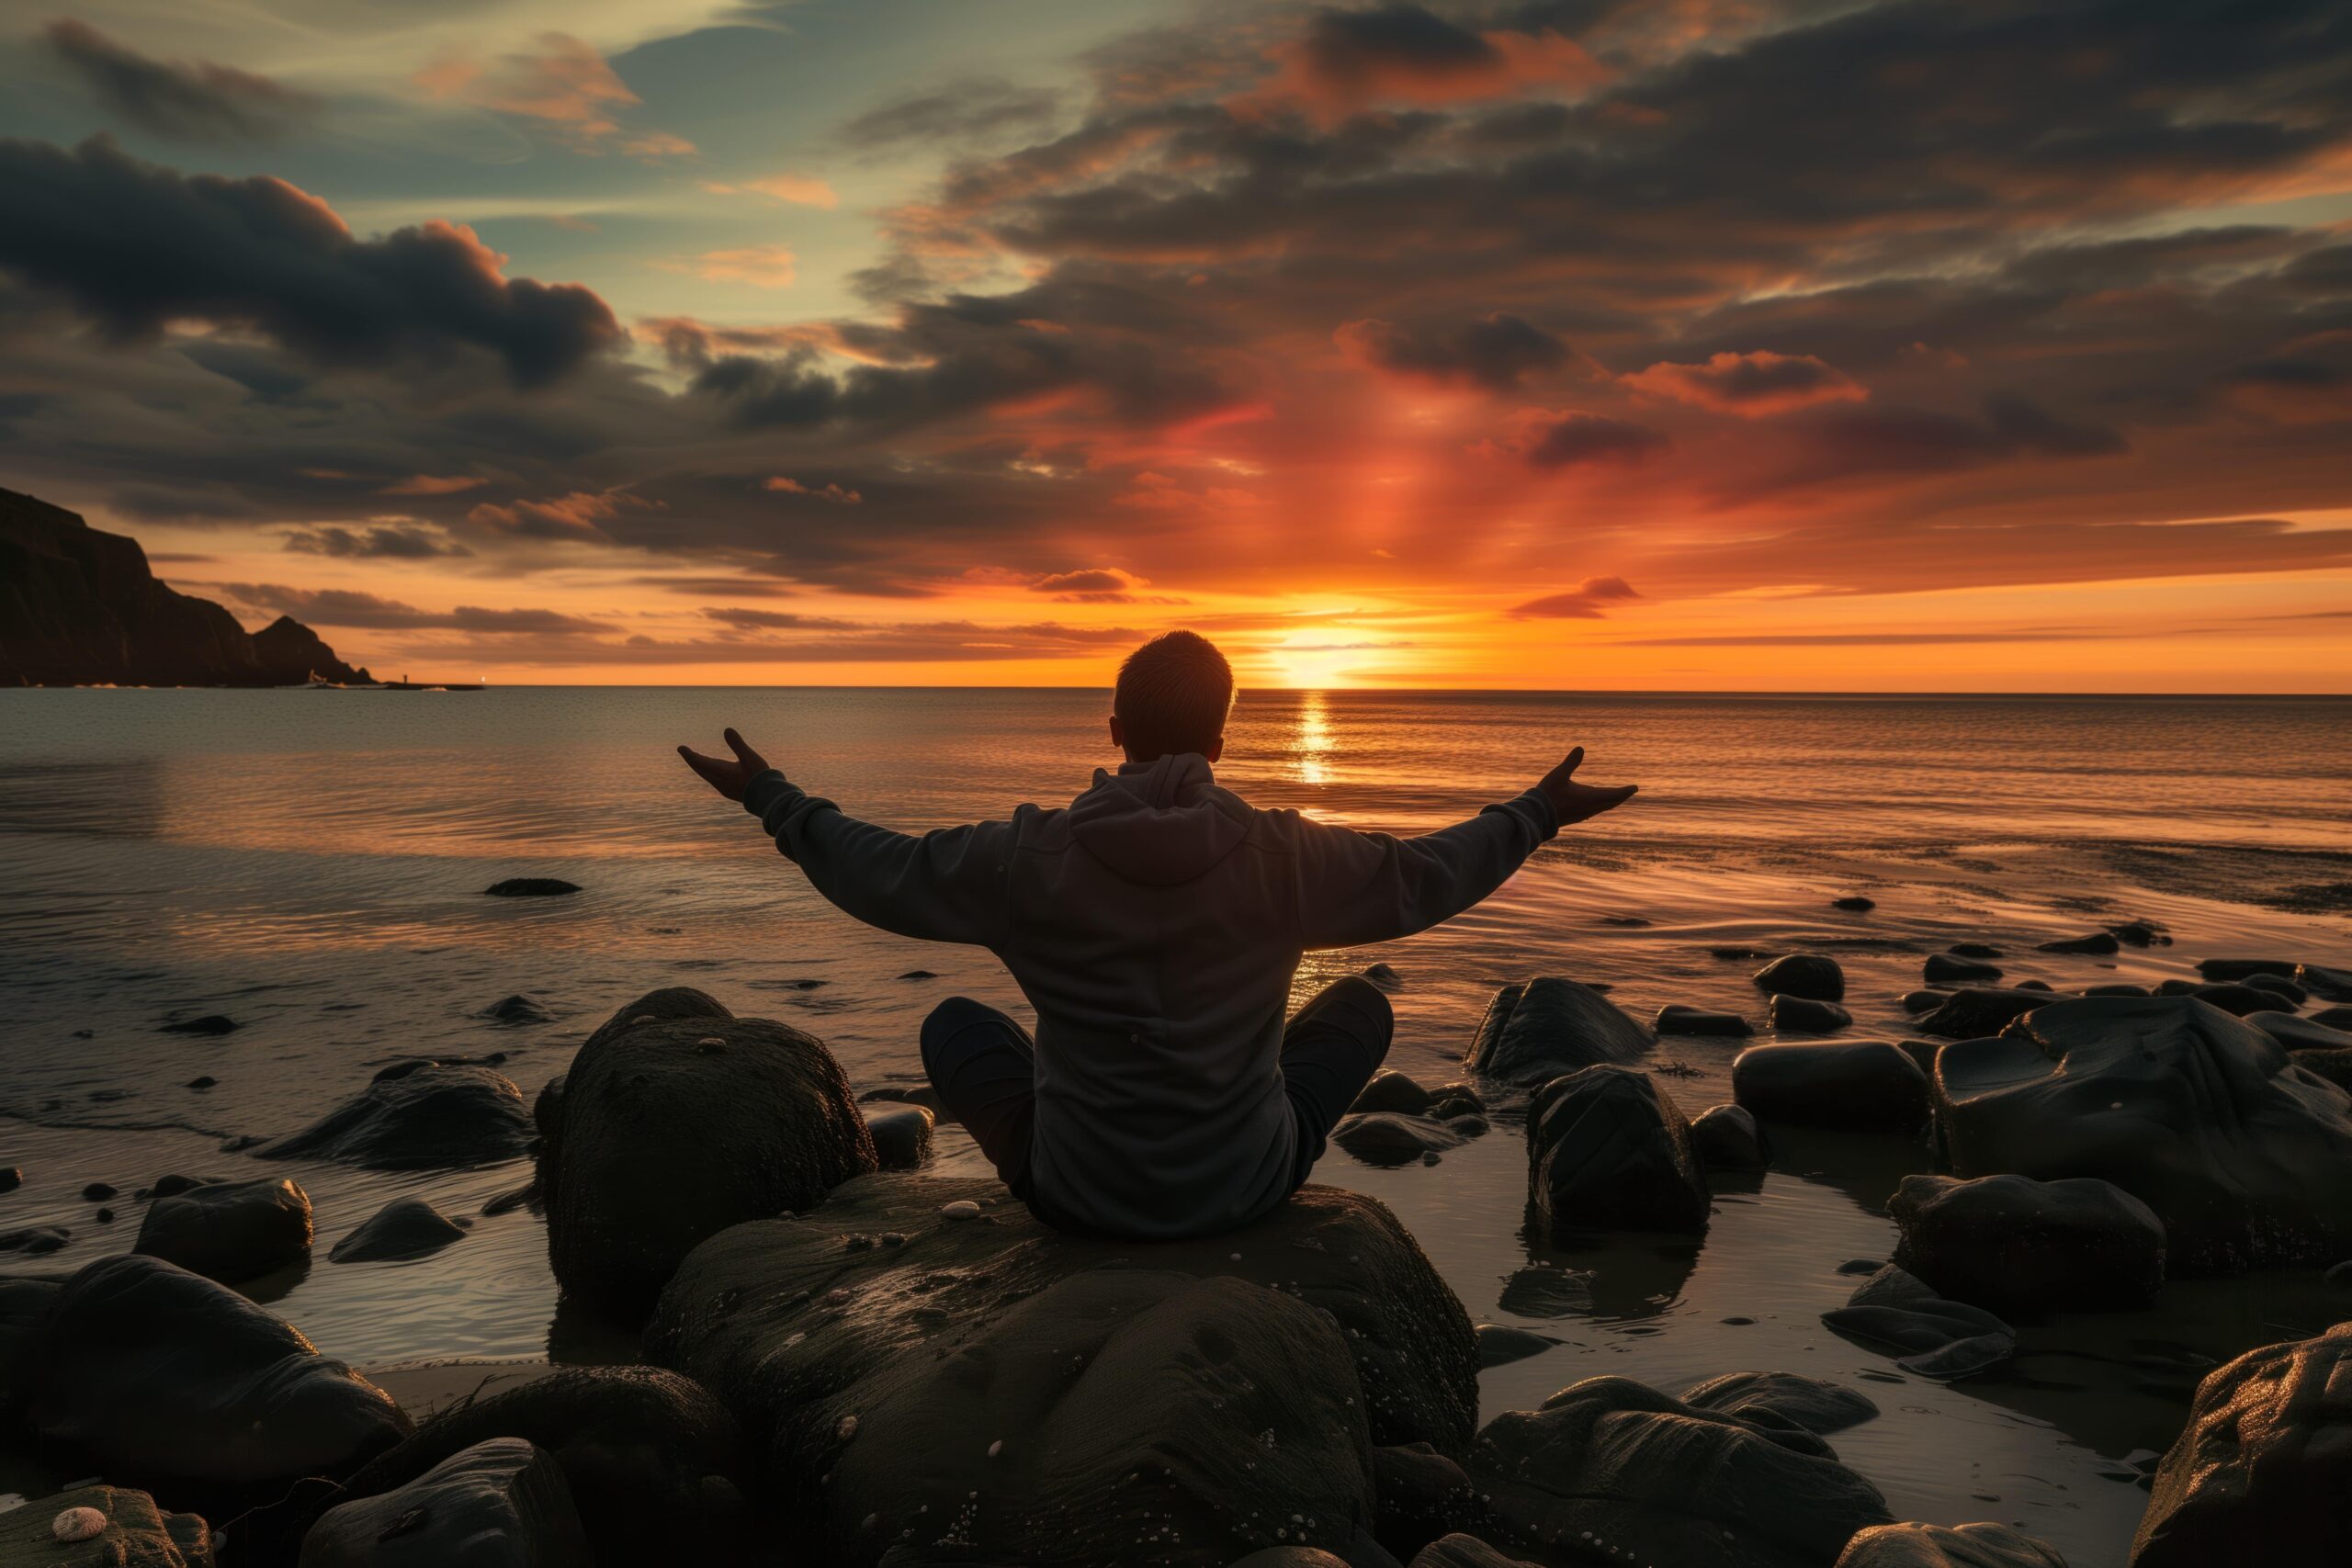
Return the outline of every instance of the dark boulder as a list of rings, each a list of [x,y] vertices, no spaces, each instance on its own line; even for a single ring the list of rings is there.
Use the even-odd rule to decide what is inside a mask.
[[[237,1021],[223,1014],[210,1014],[160,1025],[161,1032],[206,1036],[224,1035],[243,1027]]]
[[[1965,1378],[2010,1359],[2017,1348],[2016,1334],[2007,1323],[1984,1309],[1942,1298],[1929,1286],[1895,1264],[1887,1264],[1870,1276],[1849,1297],[1847,1305],[1821,1314],[1825,1325],[1844,1337],[1896,1357],[1895,1365],[1919,1375],[1939,1379]]]
[[[1832,1003],[1844,999],[1845,981],[1841,967],[1831,958],[1810,954],[1792,954],[1779,958],[1762,967],[1752,976],[1755,986],[1769,993]]]
[[[2267,1010],[2245,1015],[2245,1021],[2265,1032],[2290,1053],[2352,1050],[2352,1032],[2321,1023],[2316,1018],[2304,1018],[2289,1011]]]
[[[400,1170],[482,1166],[517,1157],[526,1151],[533,1129],[529,1111],[515,1084],[486,1066],[423,1064],[390,1077],[379,1076],[360,1093],[300,1133],[275,1140],[255,1151],[255,1157],[269,1160],[301,1157],[377,1169]]]
[[[879,1102],[884,1107],[862,1112],[867,1131],[873,1142],[879,1169],[906,1170],[919,1168],[931,1159],[935,1120],[930,1109],[918,1105],[889,1106],[888,1102]]]
[[[1432,1100],[1431,1093],[1406,1073],[1393,1069],[1384,1069],[1375,1074],[1348,1109],[1354,1113],[1393,1112],[1408,1115],[1418,1115],[1429,1111]]]
[[[682,987],[656,991],[619,1010],[582,1044],[556,1090],[540,1099],[539,1183],[547,1212],[550,1262],[564,1291],[620,1318],[641,1318],[685,1254],[703,1239],[741,1222],[812,1207],[843,1179],[877,1168],[876,1149],[840,1067],[820,1040],[776,1021],[739,1018],[704,993]]]
[[[1962,942],[1950,944],[1946,952],[1960,957],[1976,959],[1995,959],[2004,956],[2004,950],[1992,944],[1977,942]]]
[[[1790,1428],[1825,1436],[1878,1416],[1879,1407],[1865,1394],[1839,1383],[1788,1372],[1743,1371],[1721,1375],[1685,1390],[1679,1397],[1687,1405],[1770,1427]]]
[[[309,1475],[340,1476],[408,1435],[410,1425],[391,1398],[341,1362],[321,1357],[300,1333],[225,1287],[156,1258],[130,1254],[93,1262],[67,1280],[23,1350],[20,1392],[27,1423],[47,1441],[86,1454],[109,1475],[145,1484],[174,1482],[223,1488],[254,1487]]]
[[[1589,1066],[1635,1062],[1656,1044],[1653,1034],[1591,987],[1560,977],[1544,976],[1498,989],[1483,1018],[1464,1062],[1477,1074],[1527,1088]]]
[[[430,1255],[462,1238],[473,1222],[469,1219],[455,1219],[444,1214],[425,1200],[411,1197],[393,1201],[336,1243],[329,1253],[331,1263],[351,1263],[410,1258]]]
[[[1905,1013],[1914,1015],[1931,1012],[1950,999],[1951,993],[1944,989],[1924,988],[1905,992],[1899,999],[1899,1005]]]
[[[1459,1463],[1425,1443],[1377,1448],[1373,1450],[1375,1509],[1373,1535],[1379,1545],[1399,1561],[1411,1557],[1438,1539],[1482,1521],[1484,1511],[1475,1486]]]
[[[1929,986],[1947,986],[1996,981],[2002,978],[2004,971],[1989,963],[1939,953],[1927,956],[1923,968],[1923,978]]]
[[[1996,1523],[1973,1523],[1947,1528],[1920,1522],[1872,1527],[1855,1535],[1834,1568],[2068,1568],[2065,1561],[2054,1549],[2007,1526]]]
[[[535,999],[521,994],[512,994],[484,1009],[480,1016],[498,1023],[509,1025],[524,1025],[544,1023],[551,1021],[552,1015]]]
[[[1537,1412],[1506,1412],[1482,1429],[1467,1467],[1489,1503],[1497,1539],[1526,1550],[1646,1564],[1711,1564],[1720,1568],[1817,1568],[1830,1562],[1859,1529],[1893,1521],[1882,1496],[1867,1480],[1841,1464],[1812,1433],[1768,1428],[1695,1406],[1626,1378],[1596,1376],[1555,1393]]]
[[[2144,997],[2152,994],[2148,987],[2129,983],[2117,982],[2096,985],[2083,988],[2079,994],[2085,996],[2109,996]]]
[[[35,1225],[0,1232],[0,1252],[15,1252],[28,1256],[41,1256],[60,1250],[70,1242],[71,1233],[68,1227],[53,1225]]]
[[[1747,1109],[1732,1103],[1710,1107],[1690,1122],[1692,1142],[1703,1167],[1710,1170],[1740,1171],[1763,1170],[1769,1164],[1771,1145],[1752,1113]]]
[[[1361,976],[1384,990],[1392,991],[1401,989],[1403,986],[1402,977],[1394,966],[1385,962],[1374,962],[1360,971]]]
[[[1657,1033],[1728,1037],[1747,1037],[1754,1032],[1747,1019],[1735,1012],[1710,1010],[1679,1004],[1670,1004],[1660,1009],[1653,1023]]]
[[[14,1191],[22,1185],[23,1178],[21,1168],[12,1166],[0,1168],[0,1194]]]
[[[2247,1353],[2208,1374],[2200,1383],[2185,1427],[2156,1470],[2152,1496],[2133,1544],[2132,1568],[2208,1568],[2220,1563],[2297,1564],[2338,1562],[2352,1535],[2352,1322],[2315,1337],[2269,1346]]]
[[[496,1437],[457,1453],[397,1491],[345,1502],[327,1510],[302,1539],[300,1568],[560,1568],[590,1561],[589,1541],[563,1472],[553,1458],[523,1439]]]
[[[1847,912],[1867,912],[1876,908],[1876,901],[1866,896],[1849,894],[1831,900],[1831,907]]]
[[[2244,1017],[2255,1012],[2276,1009],[2279,999],[2274,993],[2240,982],[2200,983],[2174,979],[2159,983],[2155,995],[2165,998],[2190,997],[2234,1016]]]
[[[1838,1004],[1775,994],[1769,1002],[1769,1021],[1771,1028],[1780,1032],[1832,1033],[1850,1026],[1853,1021],[1849,1011]]]
[[[2120,952],[2120,942],[2116,933],[2103,931],[2075,938],[2058,939],[2037,943],[2037,951],[2053,953],[2096,955],[2113,955]]]
[[[2172,940],[2161,923],[2144,919],[2134,919],[2109,924],[2106,929],[2126,945],[2145,948],[2154,945],[2169,945]]]
[[[484,890],[490,896],[505,897],[565,896],[581,891],[580,886],[562,879],[537,877],[518,877],[501,880]]]
[[[358,1498],[397,1492],[460,1452],[491,1438],[520,1438],[550,1454],[563,1472],[599,1564],[617,1568],[673,1562],[719,1563],[744,1561],[752,1524],[741,1488],[750,1475],[750,1456],[734,1417],[700,1384],[672,1371],[648,1367],[567,1368],[481,1399],[456,1405],[425,1423],[406,1441],[372,1460],[348,1479],[342,1495]]]
[[[1932,1011],[1920,1018],[1916,1026],[1926,1032],[1944,1039],[1963,1040],[1996,1033],[2015,1019],[2038,1008],[2052,1005],[2052,998],[2048,991],[2022,988],[2007,989],[1971,987],[1955,992]]]
[[[2256,975],[2245,978],[2241,984],[2251,988],[2268,992],[2289,1004],[2290,1008],[2299,1008],[2310,998],[2302,987],[2286,977],[2273,975]]]
[[[290,1179],[265,1178],[247,1181],[205,1183],[155,1198],[147,1211],[133,1249],[223,1283],[249,1280],[307,1258],[313,1236],[312,1205],[305,1190]]]
[[[1671,1098],[1645,1073],[1625,1066],[1598,1065],[1554,1080],[1535,1092],[1528,1122],[1530,1201],[1547,1224],[1563,1229],[1704,1231],[1710,1219],[1710,1197],[1688,1122]]]
[[[0,1513],[0,1563],[12,1568],[215,1568],[215,1540],[206,1521],[197,1514],[163,1512],[147,1493],[87,1483],[66,1493],[39,1498]],[[66,1513],[88,1509],[102,1522],[99,1529],[68,1542],[58,1536],[55,1526]]]
[[[1367,1165],[1388,1167],[1422,1162],[1428,1157],[1459,1146],[1465,1141],[1464,1135],[1434,1118],[1392,1112],[1352,1113],[1342,1118],[1329,1135],[1330,1142]]]
[[[1531,1330],[1505,1325],[1481,1324],[1476,1329],[1479,1364],[1482,1370],[1508,1364],[1544,1353],[1560,1343],[1558,1338]]]
[[[1888,1206],[1902,1233],[1894,1261],[1945,1296],[2000,1312],[2128,1306],[2143,1304],[2164,1284],[2166,1234],[2148,1206],[2108,1182],[2086,1177],[2041,1181],[2014,1174],[1967,1179],[1925,1174],[1905,1177]]]
[[[2215,1273],[2300,1261],[2329,1262],[2352,1251],[2352,1095],[2293,1065],[2287,1052],[2264,1031],[2191,998],[2101,998],[2048,1003],[1998,1038],[1961,1041],[1944,1048],[1936,1072],[1939,1125],[1951,1169],[1962,1177],[2012,1172],[2042,1179],[2097,1176],[2147,1203],[2165,1227],[2169,1267],[2176,1273]]]
[[[2318,1010],[2310,1015],[2309,1021],[2323,1027],[2342,1031],[2352,1032],[2352,1005],[2338,1005]]]
[[[1913,1130],[1928,1121],[1931,1104],[1930,1085],[1910,1054],[1898,1045],[1884,1042],[1772,1043],[1749,1047],[1734,1059],[1732,1081],[1736,1101],[1763,1120],[1802,1125],[1890,1132]]]
[[[2352,1002],[2352,970],[2300,963],[2292,972],[2292,977],[2312,996],[2332,1002]]]
[[[2199,961],[2196,966],[2201,976],[2209,982],[2237,982],[2248,976],[2261,974],[2293,975],[2301,966],[2298,961],[2282,958],[2238,959],[2215,958]]]

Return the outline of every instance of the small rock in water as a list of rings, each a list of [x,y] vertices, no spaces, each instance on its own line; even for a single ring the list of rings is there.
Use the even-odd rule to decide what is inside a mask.
[[[1876,901],[1862,895],[1850,895],[1831,900],[1831,908],[1851,912],[1867,912],[1876,908]]]
[[[1737,1013],[1706,1010],[1680,1004],[1670,1004],[1660,1009],[1652,1024],[1657,1032],[1725,1037],[1745,1037],[1753,1033],[1752,1027],[1746,1019]]]
[[[2212,982],[2235,982],[2252,975],[2262,974],[2291,975],[2301,966],[2298,961],[2280,958],[2236,959],[2211,958],[2199,961],[2197,968],[2205,980]]]
[[[238,1021],[223,1014],[211,1014],[161,1025],[160,1032],[209,1036],[224,1035],[241,1027]]]
[[[904,981],[914,980],[926,980],[939,977],[936,973],[926,969],[918,968],[899,973],[895,978]]]
[[[0,1252],[14,1251],[31,1256],[44,1255],[61,1249],[70,1240],[70,1231],[65,1227],[49,1225],[27,1227],[0,1234]]]
[[[482,1010],[481,1016],[499,1023],[510,1025],[537,1024],[550,1021],[551,1016],[541,1005],[528,996],[517,993],[510,995]]]
[[[982,1213],[979,1203],[970,1200],[956,1200],[942,1205],[939,1212],[943,1218],[952,1222],[963,1222],[979,1218]]]
[[[2164,933],[2165,928],[2155,922],[2145,920],[2130,920],[2110,925],[2106,929],[2125,944],[2143,948],[2157,944],[2169,944],[2172,939]]]
[[[934,1116],[929,1109],[917,1105],[899,1105],[895,1108],[868,1111],[865,1119],[882,1170],[906,1170],[917,1168],[931,1158]],[[887,1107],[892,1102],[878,1102]]]
[[[1951,992],[1937,989],[1919,989],[1904,994],[1899,1004],[1906,1013],[1916,1015],[1933,1011],[1950,998]]]
[[[2003,970],[1988,963],[1938,953],[1928,955],[1925,961],[1923,977],[1930,986],[1996,981],[2002,977]]]
[[[1702,1163],[1710,1170],[1735,1171],[1760,1170],[1768,1167],[1770,1145],[1752,1112],[1734,1103],[1709,1107],[1691,1122],[1691,1139]]]
[[[1761,989],[1770,993],[1824,1002],[1841,1002],[1845,994],[1845,981],[1841,967],[1833,960],[1820,955],[1799,953],[1779,958],[1758,971],[1752,980]]]
[[[189,1081],[185,1087],[193,1090],[201,1090],[215,1087],[218,1081],[215,1077],[208,1075],[198,1077]]]
[[[430,1255],[463,1237],[472,1221],[449,1218],[424,1199],[411,1197],[393,1201],[335,1244],[328,1255],[334,1264],[412,1258]]]
[[[520,877],[501,880],[484,890],[488,896],[506,897],[551,897],[568,895],[582,891],[579,885],[557,878]]]
[[[1360,972],[1362,976],[1385,990],[1401,989],[1401,976],[1393,966],[1384,962],[1377,962],[1367,966]]]
[[[1837,1003],[1780,994],[1770,998],[1770,1024],[1775,1031],[1788,1032],[1831,1033],[1849,1027],[1853,1021],[1851,1013]]]
[[[118,1189],[107,1183],[99,1181],[87,1184],[82,1191],[82,1195],[85,1200],[92,1201],[101,1201],[117,1195]]]
[[[1490,1369],[1542,1354],[1561,1342],[1557,1338],[1517,1326],[1482,1323],[1475,1328],[1481,1369]]]
[[[51,1522],[51,1534],[59,1542],[73,1543],[95,1539],[105,1532],[107,1523],[106,1516],[95,1507],[78,1506],[61,1511]]]
[[[1653,923],[1644,917],[1629,915],[1611,915],[1601,917],[1600,923],[1607,927],[1622,929],[1641,929],[1649,927]]]
[[[2003,949],[1986,943],[1974,942],[1951,943],[1946,951],[1956,956],[1975,959],[1995,959],[2004,956]]]
[[[1390,1112],[1417,1115],[1428,1111],[1433,1100],[1430,1092],[1409,1076],[1395,1069],[1384,1069],[1374,1075],[1350,1107],[1349,1111],[1358,1113]]]
[[[23,1176],[21,1168],[17,1167],[0,1168],[0,1193],[13,1191],[22,1185]]]
[[[2036,944],[2038,951],[2054,953],[2074,953],[2098,955],[2112,955],[2120,951],[2120,939],[2111,931],[2104,931],[2081,937],[2049,941]]]

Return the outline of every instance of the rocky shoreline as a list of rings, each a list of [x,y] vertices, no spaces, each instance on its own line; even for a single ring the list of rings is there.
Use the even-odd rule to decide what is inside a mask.
[[[821,1040],[673,987],[618,1009],[530,1106],[492,1058],[397,1062],[308,1130],[234,1152],[387,1170],[487,1167],[530,1153],[535,1179],[485,1209],[537,1208],[567,1303],[635,1337],[647,1366],[562,1369],[413,1421],[392,1396],[232,1288],[313,1248],[309,1197],[283,1177],[170,1177],[101,1201],[142,1209],[136,1248],[59,1277],[39,1271],[40,1237],[0,1237],[23,1262],[0,1280],[0,1423],[93,1481],[0,1516],[0,1563],[723,1562],[1429,1568],[1639,1562],[1724,1568],[2003,1568],[2063,1561],[2010,1523],[1906,1524],[1835,1445],[1880,1409],[1862,1389],[1784,1368],[1726,1365],[1679,1390],[1606,1374],[1571,1382],[1532,1409],[1481,1414],[1478,1371],[1545,1347],[1528,1330],[1477,1323],[1385,1204],[1320,1186],[1245,1232],[1186,1244],[1108,1244],[1051,1234],[992,1184],[931,1172],[933,1116],[916,1088],[857,1099]],[[2020,1329],[2059,1311],[2137,1312],[2172,1279],[2331,1265],[2336,1315],[2352,1315],[2352,1096],[2341,1085],[2352,974],[2295,960],[2208,960],[2197,980],[2078,995],[2000,986],[1993,953],[1928,955],[1917,1039],[1758,1043],[1733,1064],[1733,1104],[1682,1106],[1660,1035],[1727,1034],[1739,1013],[1628,1016],[1598,988],[1552,976],[1503,987],[1447,1084],[1382,1074],[1334,1138],[1355,1159],[1404,1171],[1485,1137],[1525,1138],[1529,1229],[1695,1235],[1785,1147],[1815,1161],[1850,1138],[1931,1139],[1938,1168],[1878,1194],[1900,1230],[1893,1258],[1858,1261],[1853,1296],[1823,1326],[1920,1380],[1980,1376],[2015,1355]],[[2132,1565],[2317,1560],[2348,1536],[2352,1323],[2213,1367],[2152,1486]],[[420,1256],[460,1242],[473,1220],[408,1198],[334,1242],[333,1260]],[[1763,1006],[1843,1008],[1845,978],[1834,958],[1796,953],[1757,973]]]

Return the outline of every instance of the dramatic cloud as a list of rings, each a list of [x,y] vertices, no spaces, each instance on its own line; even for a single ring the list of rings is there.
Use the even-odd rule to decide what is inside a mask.
[[[284,550],[345,558],[425,559],[440,557],[469,557],[474,552],[435,530],[408,525],[386,524],[356,529],[330,525],[288,532],[283,538]]]
[[[837,483],[828,482],[820,487],[812,487],[785,476],[771,476],[763,482],[762,488],[767,491],[806,496],[838,505],[854,506],[862,503],[863,498],[856,491],[845,489]]]
[[[1326,8],[1315,12],[1302,39],[1283,51],[1288,66],[1278,88],[1337,114],[1381,102],[1435,104],[1495,96],[1522,86],[1589,85],[1606,73],[1579,45],[1554,31],[1476,33],[1420,6],[1394,4],[1365,9]]]
[[[647,160],[688,155],[697,151],[691,141],[665,131],[625,133],[617,115],[642,103],[594,47],[574,36],[552,31],[539,36],[536,51],[514,51],[489,64],[464,53],[443,53],[413,76],[414,84],[433,97],[457,100],[538,123],[578,150],[594,152],[608,146]]]
[[[1574,356],[1566,344],[1515,314],[1498,312],[1447,333],[1401,330],[1384,321],[1371,319],[1344,323],[1334,335],[1340,347],[1369,367],[1399,374],[1415,375],[1441,381],[1465,381],[1500,391],[1515,389],[1525,377],[1566,367]]]
[[[1608,606],[1643,597],[1620,576],[1587,578],[1577,589],[1535,599],[1518,605],[1509,613],[1515,618],[1554,618],[1602,619]]]
[[[1594,463],[1639,463],[1663,449],[1669,443],[1660,433],[1624,421],[1587,413],[1574,413],[1529,427],[1523,452],[1526,462],[1538,468],[1551,469]]]
[[[1863,400],[1870,395],[1862,385],[1815,356],[1756,352],[1744,354],[1718,353],[1701,365],[1663,362],[1623,378],[1625,385],[1637,391],[1745,417],[1763,417],[1826,402]]]
[[[321,99],[256,74],[207,61],[183,62],[153,60],[79,20],[62,19],[48,24],[41,36],[51,51],[78,74],[110,111],[155,134],[194,141],[272,143],[311,120],[322,107]]]
[[[174,321],[192,320],[254,329],[321,364],[384,366],[405,356],[437,357],[465,347],[495,354],[517,386],[544,384],[623,341],[621,330],[605,303],[585,288],[503,277],[503,260],[466,229],[437,222],[359,240],[325,204],[278,179],[187,175],[135,160],[101,137],[71,152],[43,143],[0,140],[0,270],[60,297],[117,335],[152,338]]]
[[[2113,428],[2063,420],[2012,394],[1988,394],[1981,420],[1894,407],[1834,411],[1818,415],[1802,429],[1795,461],[1780,475],[1782,483],[1800,483],[1866,474],[1941,472],[2019,457],[2077,458],[2112,456],[2127,450],[2127,441]]]
[[[434,612],[364,592],[339,590],[309,590],[267,583],[221,582],[194,585],[216,591],[237,602],[263,611],[289,615],[312,626],[377,628],[438,628],[510,636],[587,634],[606,630],[605,623],[546,609],[460,606],[446,612]]]

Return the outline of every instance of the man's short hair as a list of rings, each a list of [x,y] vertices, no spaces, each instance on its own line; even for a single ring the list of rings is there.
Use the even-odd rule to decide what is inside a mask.
[[[1126,750],[1138,762],[1182,752],[1206,753],[1220,739],[1233,701],[1234,683],[1229,663],[1213,643],[1191,630],[1174,630],[1151,639],[1132,652],[1122,664],[1115,684],[1114,712],[1120,721]]]

